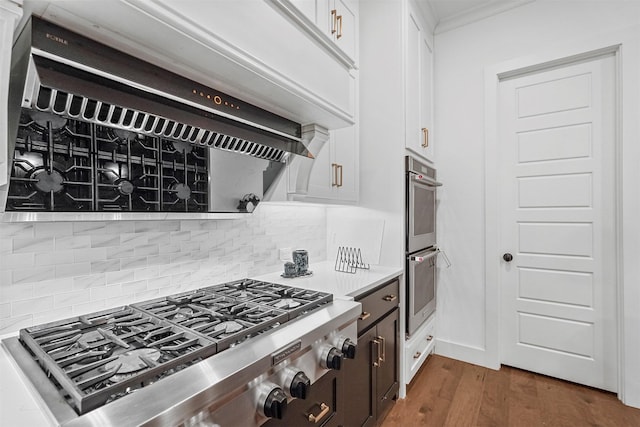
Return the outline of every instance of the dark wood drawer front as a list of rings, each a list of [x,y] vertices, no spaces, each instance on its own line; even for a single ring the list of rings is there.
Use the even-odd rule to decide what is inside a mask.
[[[355,299],[362,303],[362,313],[358,321],[358,334],[359,334],[378,321],[384,315],[398,306],[399,302],[399,280],[395,279],[372,293],[360,298]]]

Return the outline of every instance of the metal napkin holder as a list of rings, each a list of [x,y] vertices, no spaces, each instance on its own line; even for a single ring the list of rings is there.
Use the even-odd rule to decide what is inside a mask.
[[[369,269],[370,265],[364,262],[362,257],[361,250],[358,248],[340,246],[337,251],[335,265],[335,271],[355,274],[358,269]]]

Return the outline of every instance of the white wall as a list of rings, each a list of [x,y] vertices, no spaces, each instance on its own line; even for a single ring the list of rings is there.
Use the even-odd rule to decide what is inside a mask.
[[[438,145],[438,168],[441,181],[447,184],[440,190],[439,223],[439,241],[451,259],[453,267],[440,272],[438,292],[438,352],[481,364],[488,364],[485,353],[485,332],[496,334],[500,331],[485,331],[486,316],[494,313],[485,313],[485,219],[484,215],[485,143],[485,68],[510,60],[540,54],[560,44],[581,44],[585,40],[640,24],[640,3],[619,1],[536,1],[475,23],[437,34],[435,38],[435,117]],[[640,374],[637,362],[640,358],[640,350],[636,344],[629,344],[633,347],[626,356],[635,356],[635,361],[628,359],[628,404],[640,405]],[[636,224],[633,229],[625,230],[632,236],[625,244],[625,259],[640,259],[637,239],[638,229]],[[627,296],[638,298],[638,275],[636,270],[625,270]],[[637,189],[625,199],[626,215],[634,212],[639,218]],[[625,328],[640,328],[636,316],[628,318],[636,324],[627,324]],[[637,75],[623,75],[621,80],[636,81]],[[624,160],[627,165],[639,164],[640,158]],[[637,156],[639,150],[633,149],[625,154]],[[640,93],[633,94],[636,108]]]
[[[16,331],[21,328],[127,304],[231,280],[258,275],[282,269],[278,248],[307,248],[311,264],[326,259],[326,208],[319,206],[272,204],[262,203],[255,212],[244,219],[232,220],[131,221],[79,222],[0,223],[0,335]]]
[[[339,222],[342,217],[356,218],[360,217],[384,221],[383,242],[379,261],[382,265],[402,267],[404,260],[404,195],[403,191],[404,171],[403,161],[404,149],[404,95],[402,33],[403,10],[399,2],[381,1],[377,0],[360,3],[360,101],[360,131],[359,151],[360,187],[359,208],[337,208],[328,210],[329,224]],[[334,232],[330,228],[329,236]]]

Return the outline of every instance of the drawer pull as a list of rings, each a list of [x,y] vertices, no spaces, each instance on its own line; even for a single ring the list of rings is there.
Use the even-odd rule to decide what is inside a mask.
[[[423,353],[419,352],[416,352],[413,357],[414,359],[418,359],[421,355]]]
[[[433,335],[429,335],[426,339],[427,341],[431,341],[433,339]]]
[[[321,411],[317,415],[309,414],[308,417],[308,421],[313,423],[317,423],[325,417],[330,411],[330,407],[324,403],[321,403],[320,406]]]
[[[359,317],[359,320],[365,320],[371,316],[371,313],[367,312],[363,312]]]
[[[393,301],[397,299],[397,296],[392,294],[391,294],[389,295],[388,295],[383,298],[384,300],[389,302]]]

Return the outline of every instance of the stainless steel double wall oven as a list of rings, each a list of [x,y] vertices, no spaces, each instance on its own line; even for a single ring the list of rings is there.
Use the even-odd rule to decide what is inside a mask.
[[[406,255],[407,317],[406,322],[408,335],[413,334],[420,326],[436,310],[436,261],[439,251],[436,238],[436,187],[443,185],[436,180],[436,170],[410,156],[406,156],[405,160],[406,180]]]

